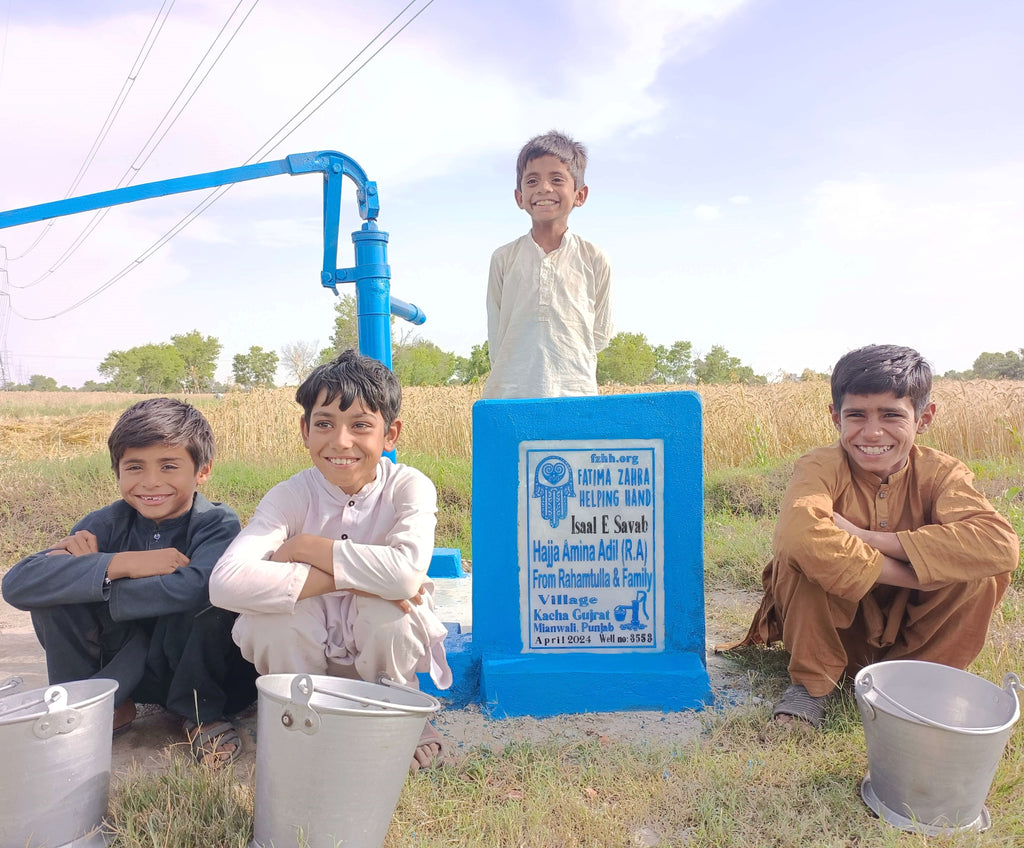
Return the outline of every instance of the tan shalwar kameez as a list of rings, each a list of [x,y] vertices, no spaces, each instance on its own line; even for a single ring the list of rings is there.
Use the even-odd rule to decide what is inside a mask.
[[[773,541],[774,557],[763,573],[764,598],[743,644],[768,643],[781,640],[791,655],[789,670],[792,682],[804,685],[813,697],[828,694],[843,676],[882,659],[919,659],[964,668],[976,658],[984,644],[989,622],[1007,587],[1019,556],[1019,540],[1010,525],[973,486],[973,475],[963,463],[935,449],[914,445],[904,468],[885,482],[854,465],[838,442],[805,455],[797,463],[783,503]],[[917,577],[922,583],[950,581],[949,585],[931,592],[875,584],[881,573],[882,553],[834,524],[834,512],[863,529],[897,533]]]

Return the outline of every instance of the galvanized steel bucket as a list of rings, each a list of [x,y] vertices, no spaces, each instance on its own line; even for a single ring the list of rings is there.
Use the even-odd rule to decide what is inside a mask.
[[[905,830],[937,835],[963,830],[984,831],[992,822],[984,803],[1010,733],[1021,712],[1016,692],[1024,691],[1016,674],[1006,674],[1001,688],[973,674],[938,664],[907,659],[870,664],[855,676],[855,693],[865,732],[869,772],[860,786],[862,799],[882,820]]]
[[[249,848],[289,848],[300,845],[310,848],[378,848],[383,843],[426,719],[440,709],[440,703],[431,696],[384,679],[378,684],[329,676],[278,674],[259,676],[254,837]]]
[[[108,804],[111,768],[113,701],[118,682],[107,679],[89,679],[12,694],[0,693],[0,752],[5,760],[0,772],[0,848],[24,848],[29,845],[54,848],[90,848],[107,844],[99,829]],[[0,687],[9,691],[14,688],[10,681]]]

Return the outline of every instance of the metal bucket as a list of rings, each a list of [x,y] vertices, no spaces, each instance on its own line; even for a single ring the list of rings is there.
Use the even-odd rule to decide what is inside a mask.
[[[883,820],[901,829],[936,835],[962,830],[984,831],[992,824],[984,803],[1007,740],[1021,712],[1016,691],[1024,691],[1016,674],[1006,673],[1002,689],[974,674],[938,664],[907,659],[870,664],[855,676],[855,693],[865,732],[869,772],[860,786],[862,799]]]
[[[0,848],[37,848],[83,848],[107,844],[99,829],[108,804],[111,768],[113,701],[118,682],[107,679],[89,679],[13,694],[0,695],[0,748],[5,762],[0,771]]]
[[[384,679],[379,684],[327,676],[278,674],[259,677],[254,838],[249,848],[337,848],[378,848],[383,843],[426,719],[440,709],[440,702],[428,695]]]

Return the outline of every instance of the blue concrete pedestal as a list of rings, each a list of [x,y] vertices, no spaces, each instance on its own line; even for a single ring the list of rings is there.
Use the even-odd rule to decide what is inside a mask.
[[[649,394],[511,401],[480,401],[474,405],[473,518],[473,631],[467,671],[472,676],[479,660],[480,700],[491,716],[508,716],[647,709],[675,710],[700,707],[712,699],[704,656],[702,427],[699,396],[690,391]]]
[[[480,682],[485,708],[491,716],[500,718],[518,715],[540,717],[568,713],[620,710],[650,710],[677,711],[685,709],[700,709],[711,700],[706,668],[700,657],[692,653],[608,657],[580,654],[572,656],[484,658],[481,663]]]

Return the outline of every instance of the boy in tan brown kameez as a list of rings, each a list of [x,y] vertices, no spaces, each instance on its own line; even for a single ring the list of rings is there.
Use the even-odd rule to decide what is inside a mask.
[[[873,345],[845,354],[833,369],[831,416],[840,436],[836,444],[812,451],[797,462],[780,511],[773,543],[774,556],[763,573],[764,597],[743,645],[781,641],[790,654],[789,672],[792,683],[774,709],[776,721],[785,724],[800,718],[818,727],[824,715],[825,703],[845,675],[884,659],[920,659],[964,669],[981,652],[990,620],[1018,564],[1019,542],[1010,525],[973,486],[973,475],[960,461],[939,451],[913,444],[917,434],[927,431],[936,412],[930,400],[931,368],[917,352],[905,347]]]

